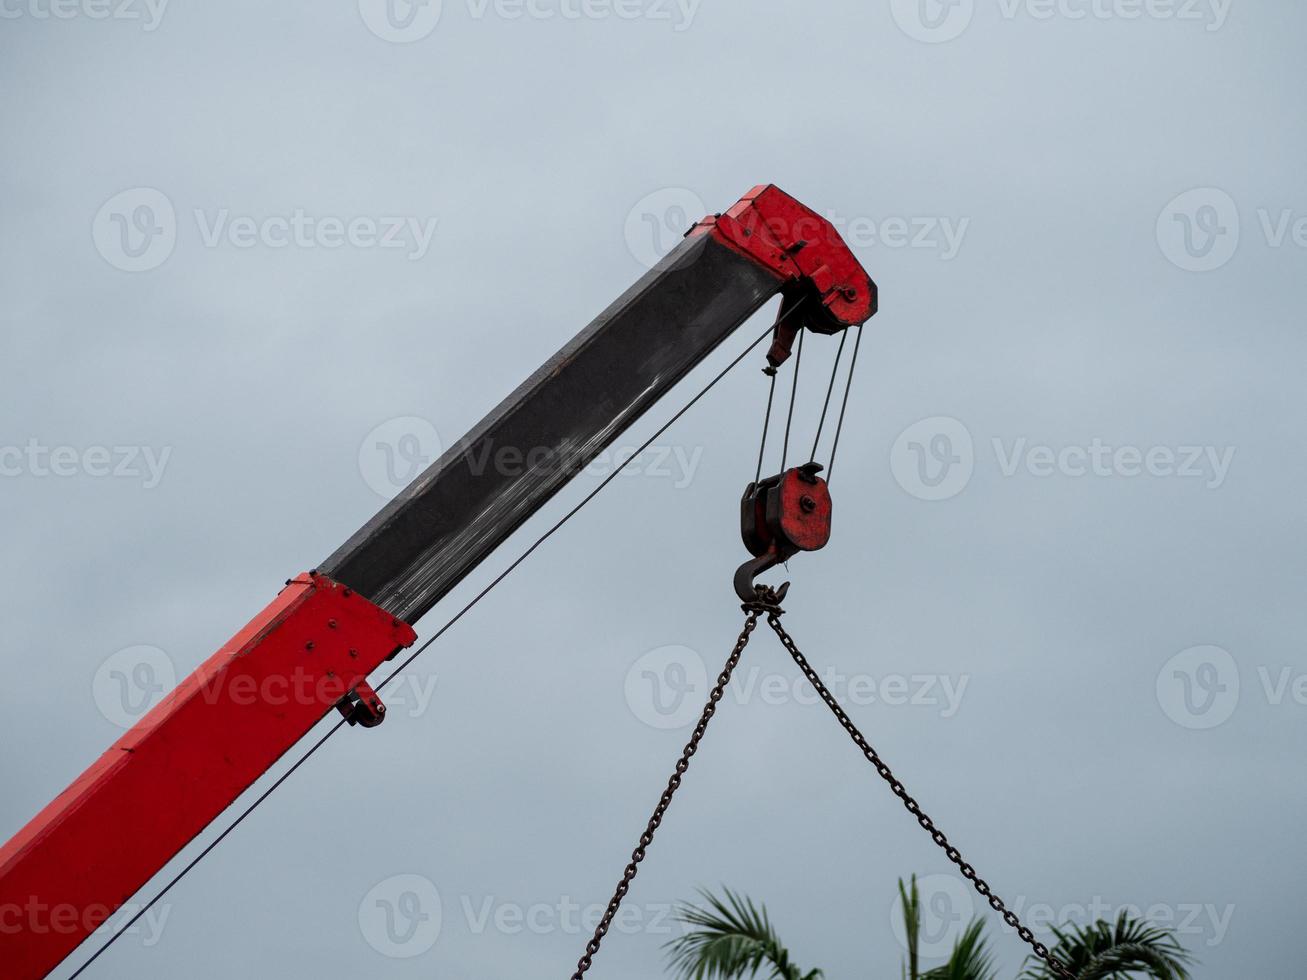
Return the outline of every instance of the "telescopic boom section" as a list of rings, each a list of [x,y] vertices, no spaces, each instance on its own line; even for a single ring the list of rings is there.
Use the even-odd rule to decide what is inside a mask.
[[[274,601],[130,730],[0,850],[0,973],[14,980],[43,978],[334,708],[364,727],[380,723],[385,709],[367,683],[367,675],[416,639],[412,626],[516,529],[774,295],[785,297],[770,357],[778,364],[801,326],[827,334],[863,323],[876,311],[876,287],[830,223],[771,185],[756,187],[729,211],[700,221],[680,244],[315,570],[291,580]]]
[[[726,213],[706,218],[690,230],[684,241],[544,365],[327,560],[320,569],[406,621],[414,622],[460,581],[501,542],[769,299],[783,292],[781,334],[802,324],[826,334],[864,322],[876,311],[876,287],[830,223],[773,186],[759,186]]]

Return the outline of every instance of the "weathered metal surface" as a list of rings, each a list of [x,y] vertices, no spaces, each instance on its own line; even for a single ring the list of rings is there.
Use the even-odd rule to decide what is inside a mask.
[[[781,288],[781,282],[762,266],[710,237],[685,240],[434,463],[320,567],[407,622],[415,622],[519,526]]]

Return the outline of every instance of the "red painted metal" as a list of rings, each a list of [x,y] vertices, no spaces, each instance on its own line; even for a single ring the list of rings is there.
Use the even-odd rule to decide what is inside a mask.
[[[804,468],[793,468],[784,472],[775,491],[767,495],[766,512],[766,525],[775,529],[774,535],[801,551],[814,551],[823,548],[829,542],[832,520],[832,500],[825,480]]]
[[[820,550],[828,543],[831,532],[833,506],[827,483],[818,474],[823,467],[811,462],[748,485],[741,500],[741,536],[746,547],[754,557],[740,566],[733,580],[737,594],[746,603],[754,597],[754,577],[801,552]],[[780,599],[785,593],[783,586],[776,594]]]
[[[818,301],[822,316],[809,316],[805,325],[819,332],[830,333],[863,323],[877,312],[878,298],[877,288],[831,222],[773,185],[758,185],[724,214],[707,217],[692,229],[688,235],[712,234],[717,240],[763,265],[780,279],[812,294]]]
[[[351,726],[358,725],[368,728],[375,727],[381,724],[385,718],[386,707],[380,700],[376,691],[367,682],[360,682],[345,698],[336,705],[338,711]]]
[[[784,561],[799,551],[813,551],[822,549],[829,541],[832,522],[832,500],[825,480],[816,474],[822,469],[818,464],[806,464],[801,467],[790,468],[778,475],[749,485],[742,500],[742,539],[753,556],[762,556],[773,550],[779,552]]]
[[[365,681],[367,674],[416,638],[412,628],[328,577],[311,572],[293,579],[271,604],[122,737],[81,776],[0,849],[0,973],[9,980],[33,980],[45,976],[332,709],[357,691],[376,716],[379,700]]]

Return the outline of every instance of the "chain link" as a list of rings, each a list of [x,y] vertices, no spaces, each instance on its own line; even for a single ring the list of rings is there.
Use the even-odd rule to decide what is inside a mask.
[[[856,745],[903,804],[973,887],[1034,952],[1058,976],[1066,980],[1075,980],[1075,976],[1033,933],[978,874],[920,806],[858,729],[821,680],[780,622],[781,609],[768,609],[767,621],[797,665]]]
[[[760,616],[765,613],[769,624],[797,665],[856,745],[903,804],[973,887],[1049,968],[1063,980],[1076,980],[1075,976],[1033,933],[977,873],[918,803],[866,739],[822,681],[780,622],[779,596],[775,591],[759,586],[757,601],[743,605],[747,618],[733,650],[709,695],[698,722],[677,763],[674,771],[621,877],[605,912],[588,943],[571,980],[581,980],[589,969],[627,893],[696,752]]]
[[[704,735],[761,614],[777,607],[761,601],[744,606],[747,618],[733,650],[709,695],[698,722],[677,763],[674,771],[625,869],[603,916],[586,946],[584,954],[570,980],[580,980],[588,970],[622,903],[671,802]]]

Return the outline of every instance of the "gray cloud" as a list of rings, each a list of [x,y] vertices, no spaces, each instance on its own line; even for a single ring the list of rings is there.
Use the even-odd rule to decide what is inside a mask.
[[[815,663],[853,675],[968,677],[958,709],[858,704],[856,719],[995,889],[1020,905],[1198,908],[1200,976],[1291,976],[1302,758],[1305,707],[1279,681],[1304,674],[1304,572],[1301,248],[1282,212],[1302,215],[1301,9],[1234,3],[1221,19],[1031,16],[1024,6],[980,0],[953,40],[917,39],[899,26],[913,5],[878,2],[705,4],[570,18],[556,2],[513,11],[447,0],[428,34],[400,44],[379,38],[354,4],[157,4],[158,19],[93,18],[86,0],[64,21],[23,2],[0,26],[6,165],[0,175],[0,445],[171,448],[157,484],[88,474],[0,476],[9,558],[0,574],[6,697],[0,837],[15,831],[116,737],[93,692],[95,673],[114,652],[140,644],[165,651],[181,676],[370,516],[380,501],[358,464],[363,438],[393,418],[425,418],[448,445],[633,280],[670,206],[690,199],[717,211],[763,180],[836,215],[882,288],[882,313],[870,324],[834,481],[835,536],[827,551],[795,560],[788,625]],[[412,691],[435,691],[426,710],[398,711],[381,729],[344,731],[172,894],[168,915],[109,952],[88,976],[517,976],[569,972],[585,941],[560,910],[605,901],[687,732],[650,727],[627,702],[627,671],[650,650],[683,645],[715,672],[739,628],[728,578],[742,557],[734,512],[756,450],[764,378],[747,364],[662,439],[695,467],[619,480],[415,665]],[[629,899],[645,927],[608,939],[595,975],[662,976],[660,908],[720,881],[764,899],[801,961],[837,977],[894,975],[900,952],[889,926],[896,875],[946,873],[947,864],[818,706],[752,697],[725,703]],[[1003,472],[993,442],[1004,446],[1234,447],[1221,484],[1154,475]],[[360,904],[398,874],[429,880],[442,898],[440,936],[421,956],[388,959],[361,924]],[[955,418],[975,442],[971,477],[948,499],[920,500],[896,480],[895,443],[914,423]],[[1227,650],[1240,684],[1233,712],[1211,729],[1178,724],[1165,664],[1201,645]],[[124,272],[114,241],[142,243],[131,207],[95,224],[105,202],[139,187],[163,193],[175,212],[175,241],[152,269]],[[421,624],[434,628],[603,475],[587,473]],[[349,239],[350,221],[403,217],[403,249]],[[745,661],[766,675],[793,676],[782,650],[760,632]],[[899,460],[940,479],[929,438]],[[297,212],[327,234],[277,244]],[[1005,973],[1015,973],[1020,941],[995,933]],[[681,403],[674,398],[622,441],[635,444]],[[808,395],[834,347],[812,343]],[[687,394],[735,354],[724,349],[685,384]],[[628,227],[628,212],[651,195],[668,204]],[[208,237],[217,214],[255,230]],[[795,425],[810,434],[818,405],[806,404]]]

